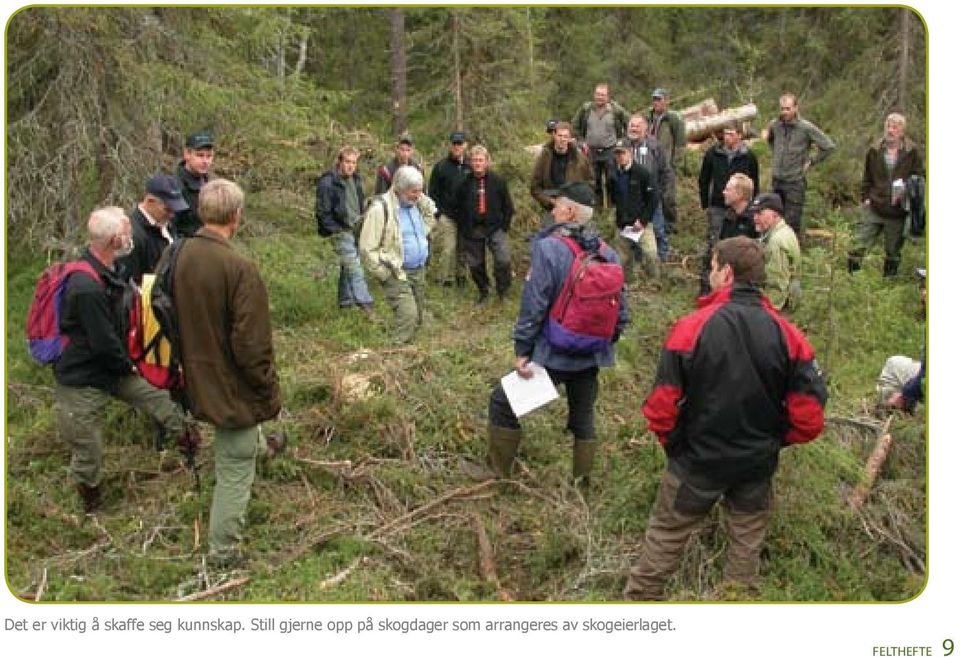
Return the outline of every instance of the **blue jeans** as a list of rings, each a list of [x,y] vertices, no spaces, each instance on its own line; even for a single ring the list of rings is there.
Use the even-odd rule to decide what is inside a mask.
[[[338,301],[340,307],[347,307],[355,305],[373,305],[373,300],[364,277],[364,273],[359,256],[355,237],[351,231],[343,231],[333,236],[333,247],[339,258],[340,264],[340,271],[338,285]]]
[[[658,203],[652,217],[652,221],[657,247],[657,252],[658,256],[661,261],[665,260],[669,251],[669,246],[666,232],[664,215],[662,203]]]

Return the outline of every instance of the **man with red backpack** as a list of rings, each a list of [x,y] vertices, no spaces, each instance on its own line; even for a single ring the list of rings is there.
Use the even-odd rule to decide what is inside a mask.
[[[623,272],[615,252],[585,226],[592,216],[594,195],[589,182],[574,182],[560,186],[552,212],[556,223],[537,234],[532,241],[530,270],[523,289],[519,314],[513,333],[516,358],[514,368],[522,379],[533,377],[531,362],[544,367],[554,384],[563,384],[566,389],[568,408],[567,428],[573,433],[573,475],[575,482],[586,487],[597,447],[594,410],[598,389],[598,368],[613,366],[614,345],[629,321],[623,287]],[[496,476],[509,477],[523,431],[501,384],[496,386],[489,400],[488,451],[487,464]],[[594,293],[581,293],[576,284],[578,278],[591,284]]]
[[[59,330],[65,345],[53,364],[56,383],[55,401],[60,437],[69,445],[72,455],[70,467],[86,512],[93,512],[100,507],[103,451],[101,425],[103,412],[110,398],[115,397],[142,411],[163,426],[167,441],[175,441],[184,450],[194,450],[200,438],[193,430],[188,430],[182,411],[172,401],[168,392],[151,386],[137,372],[126,350],[123,336],[122,297],[124,285],[115,266],[117,259],[128,255],[133,249],[130,221],[120,207],[106,207],[93,210],[88,222],[89,243],[80,260],[88,266],[68,276],[58,308]]]

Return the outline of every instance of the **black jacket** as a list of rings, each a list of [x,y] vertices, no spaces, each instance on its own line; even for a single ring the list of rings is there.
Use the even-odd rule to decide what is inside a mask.
[[[478,232],[488,236],[498,229],[509,230],[514,212],[514,208],[508,187],[503,179],[490,171],[485,175],[486,211],[484,215],[479,215],[478,206],[479,179],[471,173],[459,188],[456,195],[454,217],[461,234],[471,238]]]
[[[699,185],[701,208],[706,209],[710,207],[724,208],[725,204],[722,192],[731,175],[738,172],[747,175],[753,181],[755,190],[759,190],[759,165],[756,157],[743,143],[729,160],[721,142],[708,149],[704,156],[699,176]]]
[[[123,282],[114,270],[108,269],[86,249],[81,257],[93,266],[100,276],[103,286],[85,273],[76,273],[68,279],[60,309],[60,330],[71,340],[54,366],[54,377],[60,385],[77,387],[94,387],[114,393],[120,378],[133,373],[133,365],[128,356],[123,339],[125,322],[122,317]]]
[[[749,210],[749,204],[742,214],[738,214],[733,208],[727,207],[726,213],[719,237],[719,239],[725,239],[738,236],[744,236],[754,239],[759,237],[754,221],[754,213]]]
[[[132,280],[139,285],[142,280],[143,274],[153,272],[163,252],[170,243],[164,236],[160,227],[151,224],[138,206],[129,214],[134,245],[134,249],[131,254],[118,260],[115,267],[120,276],[125,280]]]
[[[198,214],[198,199],[201,188],[212,178],[208,175],[197,175],[187,170],[185,166],[185,161],[181,160],[177,169],[177,177],[180,183],[182,193],[189,206],[187,210],[178,213],[173,221],[177,237],[191,237],[203,226]]]
[[[352,228],[345,201],[346,189],[346,182],[336,169],[332,169],[318,179],[316,191],[316,203],[315,214],[318,232],[322,236],[329,236]],[[358,175],[354,174],[351,178],[356,188],[360,215],[355,221],[359,222],[363,212],[364,200],[362,181]]]
[[[431,171],[428,190],[428,195],[437,204],[438,212],[452,218],[453,216],[457,190],[470,172],[469,163],[465,157],[463,161],[455,160],[449,155],[436,163]]]
[[[801,331],[778,314],[755,286],[735,284],[698,299],[700,309],[680,319],[672,328],[662,348],[655,384],[642,409],[648,424],[666,450],[674,472],[685,476],[685,480],[707,488],[721,488],[736,482],[769,478],[777,468],[780,447],[813,440],[822,432],[827,391],[815,364],[813,349]]]
[[[619,229],[632,224],[639,218],[645,226],[649,222],[659,202],[656,183],[646,168],[633,160],[629,169],[625,171],[618,166],[612,168],[608,181],[609,196],[616,208],[616,224]]]

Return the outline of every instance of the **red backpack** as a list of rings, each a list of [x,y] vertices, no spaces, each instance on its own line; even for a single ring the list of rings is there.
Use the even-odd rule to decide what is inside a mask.
[[[551,307],[545,333],[548,342],[558,350],[574,354],[592,354],[602,351],[612,343],[619,316],[624,278],[623,269],[619,264],[608,260],[601,255],[600,250],[604,245],[602,241],[596,251],[586,250],[574,239],[568,236],[559,237],[575,255],[560,293]]]
[[[98,284],[103,285],[100,276],[90,263],[81,260],[63,263],[56,263],[48,267],[39,277],[28,314],[26,329],[29,350],[32,357],[40,364],[47,365],[55,363],[60,357],[69,343],[69,337],[60,332],[60,307],[67,282],[72,274],[82,272],[94,279]]]

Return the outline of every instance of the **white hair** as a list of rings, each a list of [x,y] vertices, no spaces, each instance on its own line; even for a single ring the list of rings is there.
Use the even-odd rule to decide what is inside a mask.
[[[417,187],[423,187],[424,181],[423,176],[418,169],[412,166],[401,166],[396,171],[394,175],[392,188],[396,192],[404,192]]]
[[[574,222],[583,224],[591,220],[594,210],[592,207],[578,203],[567,197],[562,196],[556,198],[556,203],[568,206],[574,209],[574,214],[573,220]]]
[[[93,210],[88,220],[87,228],[90,242],[104,246],[114,237],[121,232],[124,223],[129,221],[123,209],[116,206],[105,206]]]

